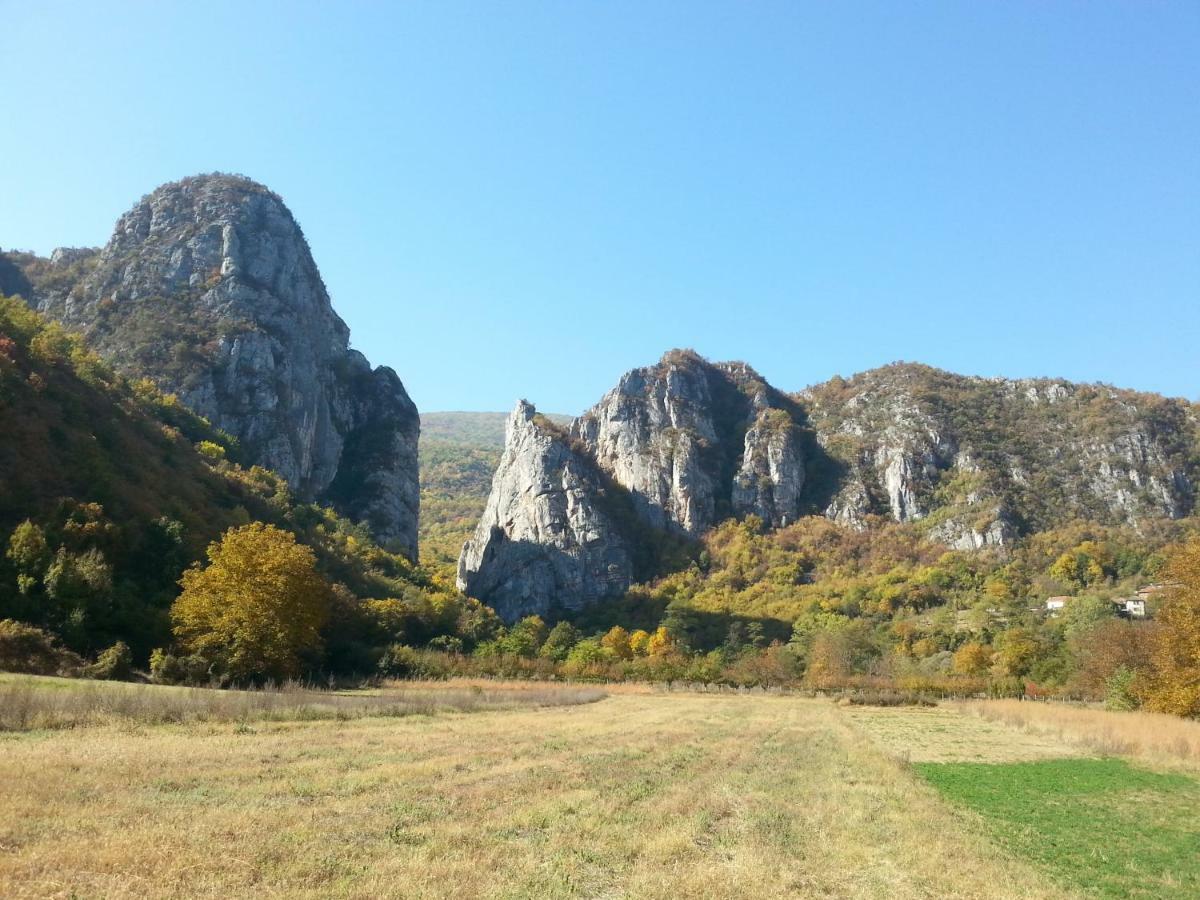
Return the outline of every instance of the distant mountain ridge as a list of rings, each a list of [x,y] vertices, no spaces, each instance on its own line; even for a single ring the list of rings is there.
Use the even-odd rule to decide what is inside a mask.
[[[455,411],[433,411],[420,414],[423,441],[427,443],[442,441],[471,446],[503,448],[505,439],[505,423],[509,414],[505,412]],[[571,422],[572,416],[557,414],[546,414],[547,419],[565,426]]]

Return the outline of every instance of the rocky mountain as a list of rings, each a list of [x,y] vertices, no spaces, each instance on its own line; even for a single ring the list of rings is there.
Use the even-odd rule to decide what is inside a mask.
[[[689,351],[671,351],[657,366],[632,370],[599,403],[572,423],[571,431],[601,467],[632,494],[642,517],[654,527],[679,530],[694,537],[728,516],[755,513],[774,526],[800,516],[807,456],[804,444],[802,410],[743,363],[711,364]]]
[[[1136,526],[1145,520],[1178,518],[1192,513],[1200,467],[1200,420],[1194,404],[1157,395],[1050,379],[1015,380],[961,376],[920,365],[895,364],[809,388],[797,395],[823,448],[839,465],[832,501],[821,511],[834,519],[860,526],[872,513],[900,521],[920,521],[932,537],[961,549],[1003,544],[1015,537],[1079,519]]]
[[[688,351],[670,351],[657,365],[630,371],[597,405],[570,424],[569,438],[538,430],[531,408],[521,406],[510,421],[508,441],[480,527],[459,560],[459,585],[489,603],[500,603],[509,617],[563,603],[581,605],[617,592],[627,571],[618,562],[611,578],[589,583],[599,570],[581,559],[624,558],[629,531],[570,525],[572,510],[590,522],[596,479],[606,477],[628,496],[637,521],[649,533],[698,537],[724,518],[756,515],[769,527],[782,527],[802,516],[823,515],[859,530],[885,519],[915,523],[930,538],[961,550],[1004,545],[1023,535],[1078,519],[1130,525],[1191,514],[1200,470],[1200,420],[1195,405],[1150,394],[1051,380],[1005,380],[960,376],[923,366],[896,364],[787,395],[774,388],[743,363],[711,363]],[[525,573],[557,566],[562,553],[578,560],[571,580],[525,577]],[[572,480],[570,491],[561,482],[563,458],[575,473],[594,467],[597,475]]]
[[[670,550],[730,515],[758,514],[769,524],[784,525],[802,513],[807,461],[820,449],[804,428],[802,410],[742,363],[711,364],[689,351],[671,351],[658,365],[629,372],[598,404],[573,422],[567,432],[557,432],[549,421],[538,421],[531,406],[520,404],[509,421],[505,451],[495,475],[484,517],[460,557],[458,585],[510,618],[559,606],[572,609],[625,592],[633,576],[646,577],[656,569],[656,553]],[[624,508],[621,515],[601,514],[618,501]],[[637,552],[640,565],[629,565],[630,552]]]
[[[349,517],[368,523],[375,535],[414,559],[417,547],[419,418],[398,376],[388,367],[372,368],[362,354],[349,348],[349,329],[336,313],[299,225],[279,197],[255,182],[236,176],[214,175],[190,178],[158,188],[121,217],[108,244],[100,250],[59,249],[49,259],[15,256],[31,286],[37,309],[84,335],[89,343],[126,373],[147,376],[237,439],[245,460],[279,472],[300,498],[327,501]]]
[[[492,491],[473,538],[464,545],[458,568],[458,585],[464,592],[487,601],[507,622],[529,614],[545,614],[558,607],[568,611],[623,594],[634,580],[633,545],[634,536],[627,528],[629,518],[613,514],[614,494],[594,461],[571,446],[569,437],[522,400],[507,420],[505,449],[493,479]]]
[[[492,480],[505,446],[505,426],[510,414],[499,412],[422,412],[420,444],[420,544],[422,565],[445,572],[452,580],[463,544],[471,537],[486,505]],[[542,414],[553,423],[564,427],[570,424],[573,417],[553,414]]]

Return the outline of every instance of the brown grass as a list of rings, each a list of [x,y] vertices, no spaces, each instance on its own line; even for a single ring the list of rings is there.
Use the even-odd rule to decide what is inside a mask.
[[[1063,897],[1064,893],[1019,859],[1006,857],[985,839],[974,822],[951,810],[903,766],[880,754],[829,702],[791,697],[629,693],[588,705],[407,718],[83,728],[66,731],[0,734],[0,897],[33,897],[495,897],[768,898],[772,897],[987,898]]]
[[[846,717],[887,753],[905,762],[975,762],[998,763],[1081,755],[1078,750],[1050,736],[1013,730],[998,722],[966,715],[954,706],[940,706],[935,708],[907,707],[884,708],[856,706],[844,709]]]
[[[1043,736],[1102,755],[1134,756],[1155,763],[1200,769],[1200,721],[1182,719],[1168,715],[1138,711],[1120,712],[1072,705],[1011,700],[990,700],[955,704],[963,711],[985,720],[999,723],[1029,735]]]
[[[535,685],[393,682],[381,690],[348,692],[321,691],[295,684],[249,690],[221,690],[73,680],[49,677],[0,675],[0,731],[22,731],[120,723],[146,725],[213,722],[349,719],[367,716],[403,716],[587,703],[602,699],[606,693],[594,687]]]

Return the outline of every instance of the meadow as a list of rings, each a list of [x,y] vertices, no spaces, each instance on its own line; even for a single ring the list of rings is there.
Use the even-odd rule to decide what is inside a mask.
[[[879,709],[780,694],[702,694],[617,685],[599,699],[572,686],[453,682],[381,687],[334,714],[311,715],[312,697],[292,707],[170,721],[129,715],[0,732],[0,896],[11,897],[284,897],[950,897],[1195,896],[1197,834],[1188,815],[1198,801],[1195,762],[1179,757],[1170,771],[1144,760],[1099,756],[1055,735],[1017,727],[956,706]],[[397,705],[401,694],[425,704],[404,714],[374,714],[368,704]],[[171,689],[94,684],[98,691]],[[452,702],[484,694],[491,704]]]

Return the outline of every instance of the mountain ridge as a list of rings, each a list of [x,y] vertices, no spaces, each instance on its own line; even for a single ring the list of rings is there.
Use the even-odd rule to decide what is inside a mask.
[[[992,379],[960,375],[917,364],[895,364],[786,394],[774,388],[745,363],[712,363],[692,351],[674,350],[653,365],[629,371],[597,404],[570,424],[571,449],[629,492],[640,519],[655,530],[697,538],[725,518],[753,516],[775,528],[803,516],[820,515],[861,530],[877,520],[918,523],[929,539],[960,550],[1007,546],[1019,536],[1079,519],[1137,527],[1140,521],[1182,518],[1193,511],[1200,470],[1200,417],[1191,402],[1104,386],[1075,384],[1057,379]],[[542,511],[519,501],[523,494],[535,495],[553,474],[519,459],[520,449],[509,446],[493,484],[488,510],[508,509],[509,517],[485,517],[460,557],[459,586],[504,585],[503,555],[480,549],[502,545],[501,536],[539,533]],[[522,588],[539,608],[553,603],[554,586],[549,581],[539,589]],[[607,538],[603,532],[577,544],[585,557]],[[562,553],[561,541],[550,536],[545,544]],[[522,565],[529,570],[531,548],[525,547]]]

